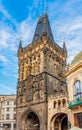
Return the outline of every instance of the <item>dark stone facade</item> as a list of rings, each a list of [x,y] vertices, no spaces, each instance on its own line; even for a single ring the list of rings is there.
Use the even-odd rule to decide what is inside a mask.
[[[37,39],[35,39],[36,33],[34,35],[33,42],[24,48],[22,48],[22,45],[20,41],[20,43],[18,51],[19,72],[18,82],[17,91],[17,130],[29,130],[31,129],[36,130],[40,129],[41,130],[48,130],[48,104],[49,96],[60,95],[60,94],[65,95],[67,94],[66,82],[65,78],[65,74],[66,60],[67,52],[65,49],[65,43],[64,45],[64,49],[57,45],[50,37],[51,33],[51,29],[49,23],[48,25],[49,20],[47,15],[41,18],[45,19],[40,21],[39,22],[45,22],[43,23],[41,24],[42,28],[44,26],[46,26],[45,30],[43,33],[39,31],[34,31],[41,34],[37,34]],[[40,26],[40,23],[38,23],[37,28]],[[46,31],[47,29],[48,27],[48,31]],[[35,117],[35,122],[34,120]],[[50,28],[50,32],[49,30]]]

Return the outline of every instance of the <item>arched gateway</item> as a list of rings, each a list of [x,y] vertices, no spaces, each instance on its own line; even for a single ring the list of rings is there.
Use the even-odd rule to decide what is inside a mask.
[[[51,120],[50,126],[50,130],[68,130],[68,126],[67,123],[68,125],[68,121],[67,117],[68,119],[67,114],[63,113],[58,113],[54,115]]]
[[[38,117],[36,113],[32,111],[31,110],[28,114],[26,113],[23,117],[21,123],[21,129],[24,130],[40,130],[40,122]]]

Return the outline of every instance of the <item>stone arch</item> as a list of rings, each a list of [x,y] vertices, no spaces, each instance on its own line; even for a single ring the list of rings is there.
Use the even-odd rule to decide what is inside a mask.
[[[36,112],[36,110],[30,109],[24,111],[21,116],[19,118],[18,124],[20,128],[19,128],[20,130],[31,130],[32,129],[32,130],[40,130],[41,118],[38,112]],[[32,127],[31,126],[29,126],[30,128],[27,128],[30,123],[32,123]],[[32,118],[32,115],[34,116],[34,118]],[[36,120],[34,121],[34,118],[36,118]],[[28,122],[28,125],[27,125],[27,122]],[[33,128],[33,125],[34,125],[34,128]],[[29,121],[28,119],[30,119]],[[28,120],[28,121],[27,121]],[[34,122],[33,121],[34,121]],[[38,125],[37,125],[38,124]]]
[[[51,119],[50,124],[50,130],[67,130],[68,125],[67,127],[68,122],[68,118],[67,113],[61,112],[59,113],[57,113],[54,115],[53,116]]]
[[[28,116],[30,112],[34,112],[38,117],[40,122],[41,122],[41,120],[40,116],[38,112],[35,112],[37,111],[31,108],[29,109],[24,111],[20,118],[21,122],[23,121],[21,120],[25,120],[27,116]]]

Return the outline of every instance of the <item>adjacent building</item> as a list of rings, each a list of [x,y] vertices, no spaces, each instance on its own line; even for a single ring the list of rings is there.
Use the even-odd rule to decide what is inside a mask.
[[[1,130],[15,130],[16,126],[16,95],[0,95],[0,126]]]
[[[70,120],[72,126],[76,126],[82,128],[82,51],[76,55],[72,61],[70,65],[66,74],[68,86],[69,104],[68,107],[71,111],[70,114],[71,117]]]

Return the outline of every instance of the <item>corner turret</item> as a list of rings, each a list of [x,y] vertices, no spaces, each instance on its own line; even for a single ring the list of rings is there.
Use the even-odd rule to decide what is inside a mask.
[[[19,44],[18,51],[21,50],[22,50],[22,42],[20,38]]]
[[[67,52],[65,40],[63,42],[63,50],[66,56],[67,59]]]

